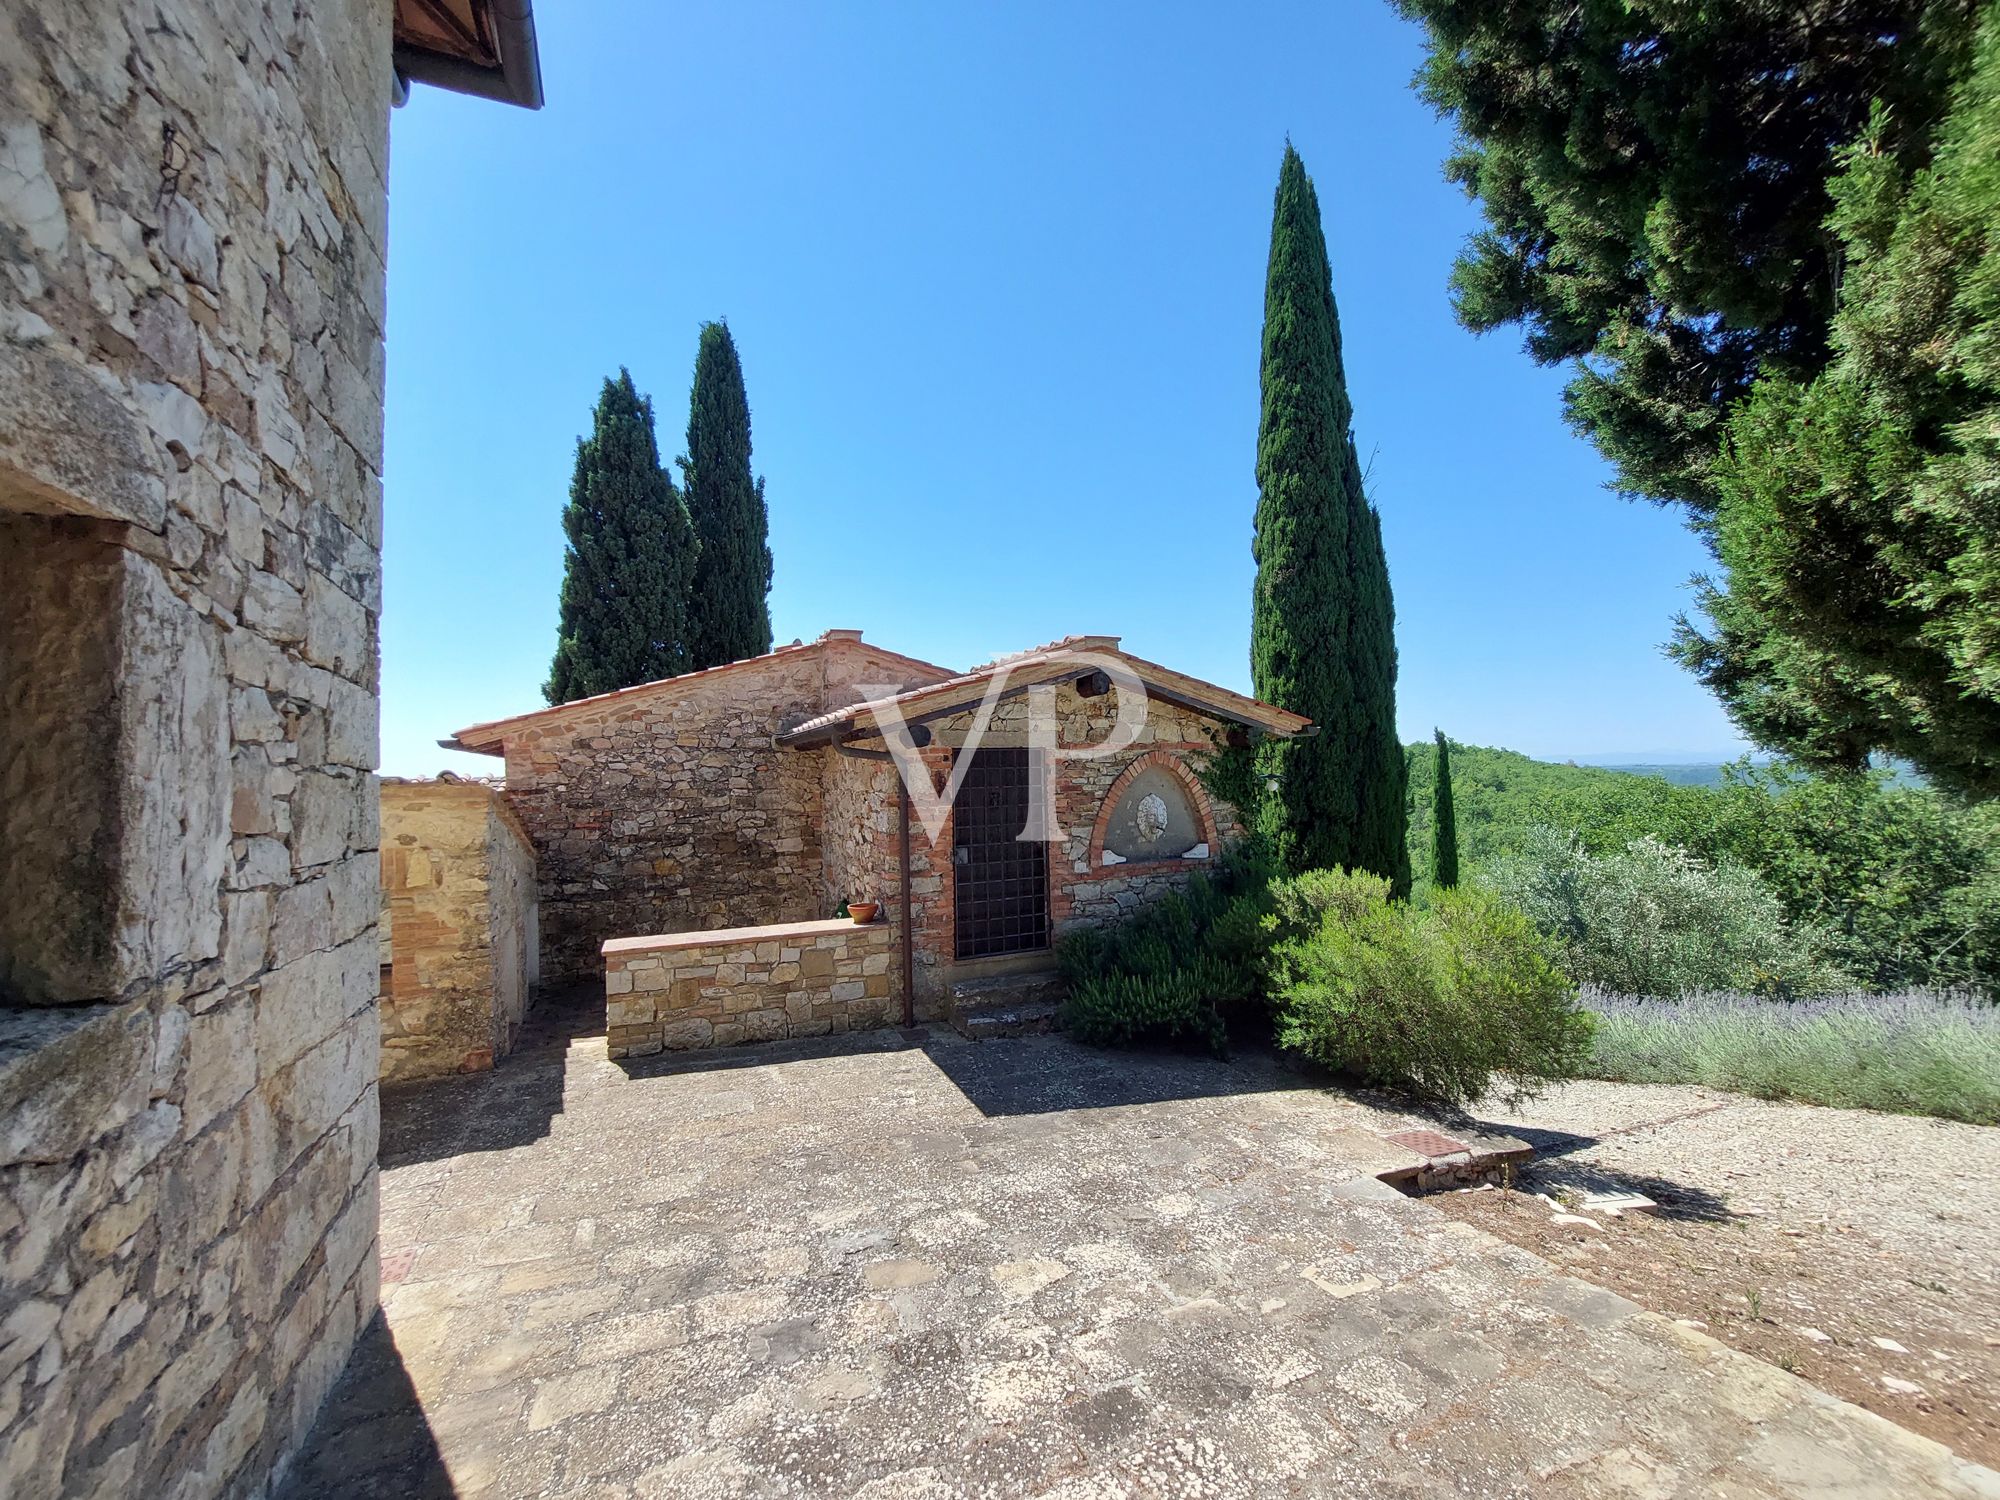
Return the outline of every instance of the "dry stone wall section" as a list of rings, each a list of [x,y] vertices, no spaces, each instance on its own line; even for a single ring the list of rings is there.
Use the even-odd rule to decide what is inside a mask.
[[[29,921],[0,921],[0,1495],[201,1497],[260,1495],[300,1439],[377,1305],[377,723],[383,282],[391,28],[383,0],[98,0],[0,6],[0,666],[0,885]]]
[[[382,1079],[389,1081],[491,1069],[515,1044],[537,976],[535,863],[527,834],[501,795],[484,783],[459,780],[391,781],[382,786],[382,921],[389,961],[382,1001]]]

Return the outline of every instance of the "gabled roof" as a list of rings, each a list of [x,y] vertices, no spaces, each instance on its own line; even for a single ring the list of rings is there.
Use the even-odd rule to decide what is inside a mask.
[[[1153,695],[1210,716],[1284,738],[1311,733],[1310,719],[1120,651],[1118,636],[1072,636],[987,664],[941,682],[923,685],[879,699],[850,705],[809,719],[778,736],[778,743],[803,749],[838,742],[854,736],[879,733],[877,710],[892,703],[906,724],[946,717],[978,707],[994,677],[1006,673],[1002,696],[1012,696],[1036,684],[1061,682],[1090,674],[1091,668],[1077,659],[1079,652],[1111,657],[1130,670]]]
[[[673,695],[724,676],[788,657],[820,653],[832,646],[857,645],[867,652],[907,666],[916,674],[948,680],[951,669],[863,642],[861,632],[853,630],[829,630],[811,642],[795,642],[765,654],[601,694],[470,726],[437,743],[443,748],[492,755],[504,755],[504,739],[523,728],[558,721],[568,716],[591,712],[629,700]]]

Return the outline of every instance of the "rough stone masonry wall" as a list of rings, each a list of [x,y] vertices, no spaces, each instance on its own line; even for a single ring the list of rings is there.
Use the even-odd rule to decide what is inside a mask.
[[[825,642],[675,681],[661,688],[582,705],[525,725],[505,736],[507,794],[532,835],[540,870],[544,973],[551,982],[596,974],[601,943],[610,938],[815,918],[830,914],[821,829],[824,824],[820,758],[775,745],[776,733],[829,707],[855,701],[859,684],[905,684],[942,675],[862,643],[853,632],[832,632]]]
[[[60,1495],[235,1496],[259,1493],[306,1428],[376,1305],[376,622],[379,594],[383,259],[390,31],[387,0],[79,0],[0,5],[0,749],[0,883],[14,909],[58,920],[0,924],[0,1487],[11,1500]]]
[[[891,918],[898,893],[895,869],[897,842],[897,772],[891,763],[843,755],[830,748],[817,753],[821,763],[824,826],[822,840],[828,913],[843,899],[879,901]]]
[[[896,1023],[901,1013],[893,978],[893,931],[885,921],[862,926],[840,919],[614,941],[604,946],[609,1056],[619,1058],[865,1029]]]
[[[383,997],[381,1077],[386,1081],[489,1069],[514,1046],[536,976],[536,887],[534,859],[525,830],[499,793],[483,783],[458,780],[390,781],[382,784],[382,923],[391,962]]]
[[[662,693],[618,699],[531,726],[506,741],[506,794],[531,834],[540,869],[543,969],[551,981],[596,974],[601,943],[614,937],[741,925],[820,914],[823,885],[818,769],[812,758],[775,747],[773,737],[784,724],[818,711],[822,677],[811,657],[779,657],[763,666],[742,667]]]

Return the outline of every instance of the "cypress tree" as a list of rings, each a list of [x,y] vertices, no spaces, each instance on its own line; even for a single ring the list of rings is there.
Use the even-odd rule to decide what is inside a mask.
[[[690,403],[686,454],[681,460],[687,504],[700,544],[689,608],[693,666],[703,668],[769,652],[773,639],[767,600],[773,571],[763,479],[752,477],[750,415],[739,357],[726,323],[708,322],[701,329]]]
[[[576,464],[563,524],[568,543],[559,606],[558,645],[544,695],[552,705],[689,671],[687,600],[697,545],[686,507],[659,459],[651,401],[637,393],[628,371],[622,368],[616,380],[605,380],[589,435],[578,442]]]
[[[1392,598],[1378,515],[1366,498],[1352,434],[1338,323],[1316,192],[1299,156],[1287,141],[1275,202],[1268,269],[1262,359],[1251,665],[1257,696],[1311,717],[1320,728],[1315,738],[1265,743],[1257,751],[1257,773],[1272,790],[1259,810],[1258,823],[1281,863],[1294,870],[1336,866],[1370,870],[1389,878],[1399,896],[1409,890],[1405,757],[1394,724],[1395,658]]]
[[[1442,889],[1454,888],[1459,882],[1459,864],[1451,774],[1449,745],[1440,728],[1435,731],[1436,760],[1435,767],[1433,836],[1434,840],[1433,877],[1435,885]]]

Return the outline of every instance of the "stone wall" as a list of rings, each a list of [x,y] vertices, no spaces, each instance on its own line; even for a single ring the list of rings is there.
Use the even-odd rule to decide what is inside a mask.
[[[397,1080],[487,1069],[513,1049],[538,972],[535,863],[526,831],[501,795],[484,783],[454,779],[382,783],[382,922],[390,967],[383,993],[381,1078]]]
[[[896,1023],[902,1014],[894,980],[894,932],[886,921],[863,926],[838,919],[607,941],[603,946],[609,1053],[614,1058],[867,1029]]]
[[[829,913],[842,899],[878,900],[888,912],[897,897],[895,857],[898,844],[896,792],[899,784],[895,767],[889,762],[842,754],[830,748],[806,757],[819,760],[822,783],[824,888]]]
[[[540,871],[544,971],[551,982],[596,974],[602,942],[636,933],[671,932],[813,918],[829,915],[820,758],[775,745],[778,731],[858,696],[858,684],[933,680],[943,672],[862,644],[857,632],[831,632],[814,644],[509,721],[494,730],[505,751],[507,794],[532,836]]]
[[[390,31],[384,0],[89,0],[0,6],[0,740],[0,875],[11,916],[0,918],[0,1492],[15,1500],[58,1495],[235,1496],[256,1494],[297,1443],[376,1306],[376,629],[379,589],[383,264]]]

